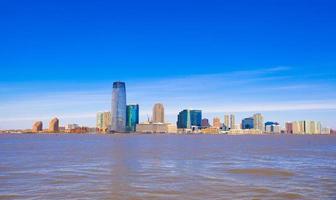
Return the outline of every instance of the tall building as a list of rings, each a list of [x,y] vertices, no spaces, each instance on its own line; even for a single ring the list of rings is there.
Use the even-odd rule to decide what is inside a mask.
[[[253,123],[254,123],[253,125],[254,129],[258,129],[259,130],[264,131],[264,129],[263,116],[259,113],[255,114],[253,116]]]
[[[202,125],[202,111],[200,110],[187,110],[187,109],[182,111],[178,114],[177,127],[177,128],[184,129],[190,129],[194,126],[201,127]]]
[[[248,118],[244,118],[242,121],[242,129],[253,129],[254,127],[254,118],[250,117]]]
[[[286,132],[286,133],[291,134],[293,134],[293,123],[291,122],[286,122],[285,126]]]
[[[126,130],[126,87],[124,82],[114,82],[113,84],[112,99],[111,118],[111,131],[114,132],[125,132]]]
[[[202,119],[202,125],[201,123],[202,128],[206,128],[210,127],[209,120],[207,118],[203,118],[205,119]]]
[[[159,103],[158,103],[154,105],[153,110],[153,120],[152,118],[153,123],[164,123],[165,119],[164,118],[164,108],[163,104]]]
[[[43,130],[43,125],[42,121],[38,121],[34,123],[32,128],[32,132],[35,133],[39,132]]]
[[[134,132],[136,131],[136,125],[139,124],[139,105],[127,105],[126,114],[126,127],[127,131]]]
[[[50,121],[49,126],[49,132],[59,132],[59,120],[58,118],[54,118]]]
[[[101,113],[97,113],[96,122],[96,126],[99,132],[108,132],[110,130],[111,122],[111,113],[109,112],[99,112]]]
[[[230,129],[235,129],[235,116],[236,115],[232,114],[230,116]]]
[[[274,122],[266,122],[265,125],[265,130],[263,130],[267,133],[279,133],[281,132],[281,128],[279,124],[280,123]]]
[[[219,129],[221,128],[221,122],[219,117],[214,117],[213,120],[213,127]]]
[[[230,128],[230,116],[228,115],[224,115],[224,125],[226,130],[229,130]]]

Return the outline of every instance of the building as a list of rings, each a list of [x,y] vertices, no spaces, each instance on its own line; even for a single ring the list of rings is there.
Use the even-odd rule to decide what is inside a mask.
[[[155,123],[164,123],[165,121],[164,107],[163,104],[159,103],[158,103],[154,105],[153,109],[153,113],[152,122]]]
[[[287,135],[288,134],[293,134],[293,123],[291,122],[286,122],[285,127]]]
[[[101,113],[97,113],[96,122],[97,131],[99,132],[103,132],[104,133],[109,132],[111,124],[111,112],[99,112]]]
[[[219,129],[214,127],[209,127],[204,129],[203,130],[202,128],[201,133],[206,134],[219,134]]]
[[[329,128],[322,128],[321,130],[321,134],[331,134],[331,129]]]
[[[261,134],[264,132],[258,129],[230,129],[232,130],[228,131],[228,134],[233,135],[239,135],[243,134],[241,135],[257,134]]]
[[[322,127],[320,122],[314,121],[309,121],[305,120],[303,121],[295,121],[291,122],[292,124],[293,134],[321,134],[322,130]]]
[[[224,115],[224,128],[225,130],[229,130],[230,128],[230,116],[228,115]]]
[[[213,127],[219,129],[220,129],[222,125],[221,122],[220,118],[218,117],[214,117],[213,120]]]
[[[50,121],[49,126],[49,132],[56,133],[54,132],[59,132],[59,120],[58,118],[54,118]]]
[[[248,118],[244,118],[242,121],[242,129],[253,129],[254,127],[254,118],[250,117]]]
[[[201,128],[202,124],[202,111],[200,110],[186,110],[188,109],[181,111],[178,115],[177,124],[177,128],[182,129],[191,129],[192,127],[196,128],[195,127]]]
[[[259,113],[255,114],[253,116],[253,128],[256,129],[263,131],[264,131],[264,127],[263,116]]]
[[[130,132],[135,132],[136,130],[136,126],[139,122],[139,105],[127,105],[126,112],[126,130]]]
[[[173,125],[169,123],[150,123],[146,122],[148,123],[141,123],[136,125],[136,132],[141,133],[177,133],[177,129],[176,125]]]
[[[232,114],[230,116],[230,129],[235,129],[235,116],[236,115]]]
[[[42,121],[38,121],[34,123],[32,128],[32,132],[35,133],[41,132],[43,129],[43,125]]]
[[[267,133],[277,134],[281,133],[281,128],[279,124],[280,123],[274,122],[266,122],[265,125],[265,130],[263,130]]]
[[[124,82],[114,82],[113,84],[111,114],[111,132],[126,132],[126,86]]]
[[[201,124],[202,128],[206,128],[210,127],[209,120],[207,118],[203,118],[205,119],[202,119],[202,123]]]

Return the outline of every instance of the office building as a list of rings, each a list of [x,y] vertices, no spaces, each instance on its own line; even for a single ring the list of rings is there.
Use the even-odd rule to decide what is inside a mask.
[[[177,133],[177,129],[176,125],[175,125],[168,123],[150,123],[146,122],[148,123],[141,123],[136,125],[136,132],[141,133]]]
[[[165,121],[164,107],[163,104],[159,103],[158,103],[154,105],[153,109],[153,113],[152,122],[155,123],[164,123]]]
[[[109,132],[111,125],[111,113],[109,112],[99,112],[101,113],[97,113],[96,120],[96,127],[98,132],[102,132],[104,133]]]
[[[287,135],[288,134],[293,134],[293,123],[291,122],[286,122],[285,127]]]
[[[139,122],[139,105],[127,105],[126,114],[126,127],[127,131],[131,132],[135,132],[136,130],[136,126]]]
[[[32,128],[32,132],[35,133],[41,132],[43,129],[43,125],[42,121],[38,121],[34,123]]]
[[[230,128],[230,116],[228,115],[224,115],[224,128],[225,130],[229,130]]]
[[[248,118],[244,118],[242,121],[242,129],[253,129],[254,127],[254,118],[250,117]]]
[[[201,128],[202,124],[202,111],[200,110],[186,110],[188,109],[181,111],[178,115],[177,124],[177,128],[182,129],[190,129],[193,127],[197,127]]]
[[[58,118],[54,118],[50,121],[49,126],[49,132],[50,132],[54,133],[59,132],[59,120]]]
[[[230,129],[235,129],[235,116],[236,115],[232,114],[230,116]]]
[[[201,123],[202,128],[206,128],[210,127],[209,120],[207,118],[203,118],[205,119],[202,119],[202,125]]]
[[[253,128],[256,129],[263,131],[264,131],[264,127],[263,116],[259,113],[255,114],[253,116],[253,121],[254,125],[253,123]]]
[[[124,82],[114,82],[113,84],[111,114],[111,132],[125,132],[126,130],[126,86]]]
[[[213,120],[213,127],[219,129],[220,129],[222,125],[221,122],[220,118],[218,117],[214,117]]]

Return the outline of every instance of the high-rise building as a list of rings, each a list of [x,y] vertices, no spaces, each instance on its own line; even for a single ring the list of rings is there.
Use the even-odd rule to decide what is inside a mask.
[[[96,118],[96,126],[99,132],[108,132],[110,130],[111,122],[111,113],[109,112],[99,112],[101,113],[97,113]]]
[[[58,118],[54,118],[50,121],[49,126],[49,132],[59,132],[59,120]]]
[[[111,131],[114,132],[125,132],[126,130],[126,87],[124,82],[114,82],[113,84],[112,99],[111,118]]]
[[[164,108],[163,104],[159,103],[158,103],[154,105],[153,110],[153,115],[152,119],[153,123],[164,123],[165,119],[164,118]]]
[[[34,123],[32,128],[32,132],[35,133],[39,132],[43,130],[43,125],[42,121],[38,121]]]
[[[253,123],[254,123],[253,125],[254,129],[258,129],[259,130],[264,131],[264,129],[263,116],[259,113],[255,114],[253,116]]]
[[[230,129],[235,129],[235,116],[236,115],[232,114],[230,116]]]
[[[254,118],[250,117],[248,118],[244,118],[242,121],[242,129],[253,129],[254,127]]]
[[[286,122],[285,126],[286,132],[286,133],[291,134],[293,134],[293,123],[291,122]]]
[[[136,131],[136,125],[139,124],[139,105],[127,105],[126,114],[126,127],[127,131],[134,132]]]
[[[224,124],[225,130],[229,130],[230,128],[230,116],[228,115],[224,115]]]
[[[187,110],[187,109],[182,111],[178,114],[177,127],[177,128],[184,129],[190,129],[194,126],[195,127],[201,127],[202,123],[202,111],[200,110]]]
[[[279,124],[280,123],[274,122],[266,122],[265,125],[265,130],[263,130],[267,133],[279,133],[281,132],[281,128]]]
[[[202,126],[201,124],[202,128],[206,128],[210,127],[209,120],[207,118],[203,118],[205,119],[202,119]]]
[[[221,128],[221,121],[219,117],[214,117],[213,120],[213,127],[219,129]]]

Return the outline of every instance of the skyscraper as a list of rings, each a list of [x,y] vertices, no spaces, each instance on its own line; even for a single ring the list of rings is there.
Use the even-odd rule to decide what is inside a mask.
[[[230,129],[235,129],[235,116],[236,115],[232,114],[230,116]]]
[[[127,105],[126,114],[126,130],[131,132],[135,132],[136,130],[136,126],[139,122],[139,105]]]
[[[153,123],[164,123],[164,108],[163,104],[159,103],[158,103],[154,105],[153,110],[153,120],[152,118]]]
[[[244,118],[242,121],[242,129],[253,129],[254,127],[254,120],[251,116],[250,118]]]
[[[228,115],[224,115],[224,124],[225,128],[224,126],[225,130],[229,130],[230,126],[230,116]]]
[[[201,123],[202,128],[206,128],[210,127],[209,120],[207,118],[203,118],[205,119],[202,119],[202,125]]]
[[[201,127],[202,125],[202,111],[200,110],[186,110],[188,109],[181,111],[178,115],[177,127],[183,129],[189,129],[193,127],[194,126]]]
[[[97,113],[96,122],[96,126],[99,132],[108,132],[110,128],[111,124],[111,113],[109,112],[99,112],[101,113]]]
[[[264,131],[264,129],[263,116],[259,113],[253,115],[254,129],[257,129],[261,131]]]
[[[213,120],[213,127],[218,128],[218,129],[221,128],[221,122],[219,117],[215,117]]]
[[[39,132],[43,130],[43,125],[42,121],[38,121],[34,123],[32,128],[32,132],[35,133]]]
[[[54,118],[50,121],[49,126],[49,132],[59,132],[59,120],[58,118]]]
[[[114,132],[125,132],[126,130],[126,87],[124,82],[114,82],[113,84],[112,99],[111,118],[112,118],[111,125],[111,131]]]

